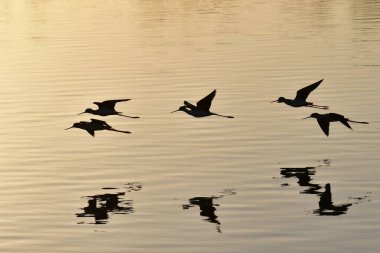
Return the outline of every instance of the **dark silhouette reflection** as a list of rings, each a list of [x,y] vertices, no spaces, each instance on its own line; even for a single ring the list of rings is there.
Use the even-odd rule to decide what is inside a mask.
[[[200,210],[200,215],[207,218],[203,219],[211,223],[217,224],[216,228],[218,232],[221,232],[220,224],[221,224],[218,220],[218,216],[215,214],[216,210],[215,206],[219,206],[218,205],[213,203],[214,199],[216,199],[219,197],[195,197],[188,200],[190,204],[184,205],[183,204],[183,209],[188,209],[195,206],[199,206]]]
[[[108,193],[89,196],[84,197],[88,199],[88,206],[82,208],[84,213],[77,213],[76,216],[79,217],[92,217],[96,220],[94,223],[90,222],[90,224],[105,224],[108,222],[109,214],[129,214],[134,212],[133,204],[133,200],[124,200],[125,192],[119,192],[115,193]],[[128,183],[126,189],[127,192],[138,191],[142,189],[141,184],[137,183]],[[106,187],[102,189],[106,189],[110,190],[112,189],[116,190],[119,188]],[[86,222],[80,222],[81,225]]]
[[[189,199],[189,204],[186,204],[181,207],[184,209],[189,209],[193,207],[198,206],[200,210],[200,216],[205,217],[204,220],[208,222],[216,224],[216,228],[217,232],[221,233],[222,232],[221,228],[221,224],[215,212],[217,211],[216,207],[220,205],[214,203],[214,200],[221,198],[227,195],[234,195],[236,194],[233,189],[227,189],[222,192],[220,196],[200,197],[196,197]]]
[[[77,217],[94,217],[95,219],[95,224],[105,224],[107,219],[108,219],[108,214],[106,209],[102,207],[97,207],[97,199],[95,198],[90,198],[88,201],[88,206],[83,208],[84,212],[84,213],[77,214]]]
[[[321,192],[319,191],[322,187],[318,184],[311,183],[312,179],[311,176],[316,174],[315,173],[315,167],[305,167],[301,168],[281,168],[281,175],[283,175],[283,178],[287,178],[296,177],[298,180],[298,185],[304,187],[308,187],[299,193],[303,194],[320,194]],[[288,184],[282,184],[282,186],[288,186]]]
[[[332,201],[331,185],[328,182],[325,186],[325,190],[321,191],[322,187],[320,184],[312,183],[310,182],[313,180],[311,176],[314,176],[316,173],[316,167],[303,167],[301,168],[281,168],[280,174],[282,175],[282,178],[290,178],[294,177],[298,179],[298,185],[306,188],[299,193],[302,194],[308,194],[315,195],[319,196],[319,209],[313,210],[313,214],[324,216],[335,216],[339,215],[346,214],[350,206],[361,203],[368,198],[368,195],[362,197],[354,198],[350,198],[357,200],[337,205],[334,205]],[[317,167],[330,166],[331,161],[327,159],[323,161],[323,165]],[[289,186],[288,182],[280,185],[283,187]]]
[[[325,185],[325,192],[322,193],[320,197],[319,205],[319,209],[315,210],[313,214],[325,215],[336,216],[340,215],[345,214],[350,206],[352,206],[352,203],[346,203],[338,205],[334,205],[332,201],[332,198],[331,187],[329,183]]]

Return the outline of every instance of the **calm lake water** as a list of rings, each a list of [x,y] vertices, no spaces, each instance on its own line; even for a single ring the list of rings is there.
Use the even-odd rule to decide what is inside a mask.
[[[251,0],[98,0],[88,1],[51,0],[0,0],[0,81],[1,121],[0,252],[7,252],[218,252],[378,252],[380,232],[380,151],[380,1],[372,0],[271,1]],[[309,108],[295,108],[269,102],[281,96],[292,98],[297,90],[322,78],[324,82],[308,98],[317,104],[330,106],[332,112],[340,113],[354,120],[369,121],[369,125],[353,124],[354,132],[337,123],[332,124],[329,137],[324,136],[315,119],[300,120],[312,113],[325,111]],[[236,117],[232,119],[218,117],[194,118],[182,112],[170,114],[186,100],[195,103],[214,89],[219,90],[211,108],[215,112]],[[142,118],[134,119],[112,116],[104,118],[87,114],[77,115],[94,102],[126,97],[133,100],[116,105],[119,111]],[[132,131],[131,135],[104,131],[97,132],[95,139],[80,129],[63,130],[75,122],[92,118],[104,119],[116,129]],[[96,212],[88,207],[95,199],[97,203]],[[330,188],[332,200],[328,201],[325,187]]]

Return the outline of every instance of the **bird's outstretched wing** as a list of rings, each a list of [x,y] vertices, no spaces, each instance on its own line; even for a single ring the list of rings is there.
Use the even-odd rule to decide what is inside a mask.
[[[197,109],[197,106],[194,105],[187,101],[184,101],[184,105],[190,109],[192,110]]]
[[[208,95],[197,102],[197,108],[205,111],[209,111],[212,102],[216,94],[216,90],[214,90]]]
[[[108,100],[101,102],[94,102],[94,104],[96,104],[99,108],[101,110],[115,110],[114,108],[116,103],[121,102],[128,101],[132,99],[119,99],[117,100]]]
[[[91,123],[96,124],[103,125],[101,126],[105,125],[103,126],[109,126],[110,128],[110,125],[109,125],[104,121],[96,119],[91,119]]]
[[[94,137],[95,137],[95,131],[91,129],[85,129],[88,133]]]
[[[330,122],[326,120],[321,119],[317,119],[318,123],[320,127],[326,135],[327,136],[329,136],[329,128]]]
[[[318,81],[297,91],[297,96],[296,94],[295,100],[307,101],[306,100],[307,98],[311,92],[317,88],[324,79],[322,79]]]

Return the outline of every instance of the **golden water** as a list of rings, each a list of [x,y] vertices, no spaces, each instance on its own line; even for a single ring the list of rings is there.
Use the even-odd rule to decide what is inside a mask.
[[[380,2],[375,0],[347,1],[172,0],[84,1],[0,0],[0,99],[1,103],[0,188],[0,252],[9,252],[271,252],[377,252],[379,232],[380,96]],[[269,102],[281,96],[292,98],[296,90],[322,78],[326,80],[308,98],[317,104],[330,106],[332,112],[340,113],[354,120],[369,121],[369,125],[353,124],[354,132],[337,123],[332,124],[330,137],[325,137],[315,120],[300,120],[316,110],[308,108],[293,108]],[[180,112],[170,114],[186,100],[194,103],[214,89],[218,91],[211,110],[221,114],[234,115],[234,119],[211,117],[197,119]],[[86,114],[77,115],[94,102],[116,98],[132,98],[129,102],[117,104],[117,109],[128,115],[139,115],[141,119],[130,119],[114,116],[103,118]],[[108,212],[108,219],[96,221],[94,217],[82,217],[88,200],[93,196],[104,198],[113,194],[119,198],[121,210]],[[132,131],[131,135],[105,131],[97,132],[95,138],[78,129],[63,131],[75,122],[92,118],[104,119],[115,128]],[[317,214],[320,194],[327,183],[331,184],[333,204],[354,203],[341,215],[329,216]],[[300,168],[316,167],[301,175],[281,174],[281,168]]]

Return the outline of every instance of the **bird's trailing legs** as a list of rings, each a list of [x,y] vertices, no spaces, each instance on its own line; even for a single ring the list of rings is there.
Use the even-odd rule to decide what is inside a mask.
[[[369,124],[369,122],[359,121],[348,120],[348,122],[350,122],[362,124]]]
[[[215,113],[210,113],[213,115],[227,118],[235,118],[232,116],[228,116]]]
[[[127,117],[127,118],[131,118],[136,119],[141,117],[138,116],[130,116],[122,114],[118,114],[118,116]]]
[[[111,129],[107,129],[107,130],[117,132],[129,134],[131,134],[131,132],[129,131],[125,131],[119,130],[112,128]]]
[[[318,109],[329,110],[329,106],[323,106],[317,105],[311,104],[313,105],[309,105],[306,107],[317,108]]]

